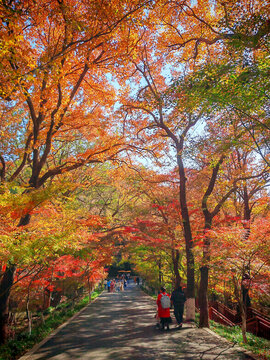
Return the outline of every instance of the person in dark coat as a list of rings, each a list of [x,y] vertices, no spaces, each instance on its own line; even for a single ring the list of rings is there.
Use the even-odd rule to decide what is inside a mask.
[[[186,300],[186,297],[180,285],[176,286],[172,293],[171,298],[171,302],[174,308],[174,313],[178,326],[178,327],[182,327],[183,319],[184,304]]]

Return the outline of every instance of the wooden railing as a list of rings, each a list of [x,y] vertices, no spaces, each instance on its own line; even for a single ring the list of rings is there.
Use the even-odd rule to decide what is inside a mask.
[[[209,317],[210,319],[227,326],[234,326],[236,325],[232,322],[222,314],[214,308],[213,307],[209,307]]]
[[[247,331],[248,331],[258,336],[260,336],[265,338],[269,340],[270,338],[270,322],[265,319],[258,316],[255,316],[255,317],[248,319],[247,320]]]
[[[225,305],[217,301],[214,302],[210,305],[222,314],[232,322],[236,324],[237,323],[241,321],[241,319],[237,313],[237,311],[231,309]]]
[[[248,331],[254,334],[265,338],[270,340],[270,318],[266,315],[253,308],[248,308],[247,315],[247,331]],[[229,308],[223,304],[217,301],[210,304],[209,309],[209,317],[210,319],[227,326],[233,326],[237,325],[241,326],[241,320],[239,316],[236,311]]]

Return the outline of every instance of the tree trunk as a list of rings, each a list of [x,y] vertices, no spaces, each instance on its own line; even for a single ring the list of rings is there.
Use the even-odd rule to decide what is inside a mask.
[[[173,248],[172,251],[172,256],[173,266],[175,278],[175,286],[178,287],[180,286],[181,281],[181,277],[179,271],[179,262],[180,254],[178,249],[174,250]]]
[[[16,264],[7,264],[6,269],[3,275],[0,285],[0,344],[6,343],[8,336],[8,318],[9,304],[9,300],[11,289],[13,285],[16,268]],[[18,227],[27,225],[30,220],[30,214],[26,214],[25,216],[21,218]]]
[[[241,326],[243,341],[245,343],[247,343],[247,339],[246,332],[247,331],[246,326],[246,312],[243,307],[241,313],[241,318],[242,322]]]
[[[186,321],[195,321],[195,286],[194,265],[193,244],[192,235],[189,216],[186,197],[186,181],[184,165],[182,160],[181,153],[182,149],[179,147],[177,158],[178,168],[180,180],[180,204],[182,220],[184,231],[184,235],[186,248],[187,270],[187,290],[186,295],[187,299],[186,304]]]
[[[16,270],[16,266],[12,264],[11,264],[6,267],[6,268],[5,272],[4,272],[0,286],[0,344],[2,344],[6,342],[8,338],[8,314],[9,306],[8,308],[10,293],[14,281],[14,277]]]
[[[186,247],[187,270],[187,291],[186,296],[187,294],[186,311],[186,321],[195,321],[195,284],[194,265],[193,244],[191,231],[188,212],[186,206],[183,216],[182,214],[184,228]]]
[[[32,316],[31,311],[29,311],[30,295],[30,291],[31,281],[28,287],[28,290],[26,304],[26,314],[28,322],[28,329],[29,335],[31,335],[32,327]]]
[[[27,312],[28,328],[28,332],[30,336],[32,332],[32,312],[28,310]]]
[[[200,279],[199,294],[198,298],[199,302],[200,314],[199,327],[209,327],[209,318],[208,297],[208,293],[209,273],[210,251],[210,240],[207,234],[205,233],[203,252],[203,264],[200,269]],[[211,228],[211,224],[212,220],[209,212],[209,217],[205,218],[205,232]]]
[[[209,321],[208,300],[208,276],[209,270],[207,265],[205,265],[200,268],[200,277],[199,298],[199,302],[200,314],[199,327],[209,327]]]
[[[235,276],[233,278],[234,289],[234,293],[237,300],[240,314],[242,322],[241,326],[243,341],[245,343],[247,343],[246,328],[246,307],[244,303],[243,293],[242,292],[242,288],[238,286],[237,280]]]
[[[209,197],[213,192],[219,170],[220,166],[224,159],[224,155],[222,155],[212,171],[212,175],[208,186],[206,190],[202,199],[202,209],[204,216],[204,233],[203,256],[202,265],[200,269],[200,275],[199,298],[200,318],[199,327],[209,327],[209,320],[208,297],[209,268],[210,258],[210,244],[211,242],[208,234],[207,233],[210,228],[211,230],[213,217],[218,213],[222,204],[230,194],[230,190],[225,196],[218,204],[215,208],[213,212],[209,212],[207,202]]]

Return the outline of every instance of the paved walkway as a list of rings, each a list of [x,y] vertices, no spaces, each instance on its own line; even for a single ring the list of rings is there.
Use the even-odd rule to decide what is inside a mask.
[[[134,285],[130,285],[126,291],[121,293],[103,293],[94,303],[87,307],[75,318],[34,352],[26,355],[20,359],[35,360],[40,359],[65,360],[74,359],[87,360],[165,360],[178,359],[195,360],[199,359],[206,360],[234,360],[253,359],[234,346],[224,341],[205,330],[192,327],[186,324],[178,331],[172,323],[170,331],[162,331],[155,329],[155,306],[152,300]]]

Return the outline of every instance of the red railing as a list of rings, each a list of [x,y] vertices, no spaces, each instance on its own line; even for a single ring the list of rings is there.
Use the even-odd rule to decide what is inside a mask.
[[[231,309],[225,305],[217,301],[216,301],[212,303],[211,302],[211,306],[216,309],[216,310],[222,314],[232,322],[236,324],[237,323],[241,321],[241,320],[236,310],[233,310]]]
[[[247,331],[248,331],[254,334],[265,338],[270,340],[270,318],[264,314],[253,308],[249,308],[247,314]],[[239,316],[236,311],[229,308],[223,304],[218,302],[212,302],[209,307],[209,317],[210,319],[227,326],[233,326],[237,325],[241,326],[241,322]]]
[[[227,326],[234,326],[236,325],[232,322],[222,314],[214,308],[213,307],[209,307],[209,317],[210,319]]]
[[[255,316],[255,317],[248,319],[247,320],[247,331],[251,332],[256,335],[259,336],[263,337],[267,339],[270,339],[270,322],[265,319],[258,316]]]

